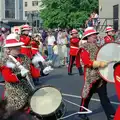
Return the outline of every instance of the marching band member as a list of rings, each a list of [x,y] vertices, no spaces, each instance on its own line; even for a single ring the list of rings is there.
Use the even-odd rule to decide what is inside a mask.
[[[31,48],[31,44],[30,46],[31,39],[29,35],[31,29],[29,25],[25,24],[27,25],[23,25],[21,28],[21,31],[20,42],[23,42],[25,44],[21,46],[21,54],[23,54],[30,58],[32,57]]]
[[[115,40],[113,36],[113,31],[115,30],[111,27],[109,25],[106,29],[107,36],[104,37],[104,42],[105,44],[108,43],[116,41]]]
[[[41,75],[44,76],[48,75],[53,69],[50,65],[49,67],[49,65],[42,56],[39,51],[39,47],[40,43],[39,39],[37,37],[35,38],[31,41],[31,48],[33,59],[32,58],[32,63],[38,68],[40,68]]]
[[[71,33],[70,44],[70,52],[69,53],[70,57],[68,69],[68,75],[72,75],[72,68],[75,60],[78,52],[79,50],[79,43],[80,39],[78,37],[78,31],[75,29],[73,29]],[[81,67],[80,63],[78,67],[76,64],[76,66],[78,69],[80,75],[83,75],[82,65]]]
[[[117,62],[114,66],[114,77],[116,90],[119,101],[120,99],[120,62]],[[120,118],[120,106],[118,106],[118,108],[116,112],[114,120],[119,120]]]
[[[20,54],[20,46],[24,44],[23,42],[19,42],[18,36],[15,34],[9,34],[6,39],[4,49],[5,47],[6,53],[6,57],[3,61],[3,66],[1,66],[1,69],[2,75],[5,81],[5,86],[4,99],[8,100],[7,101],[6,110],[8,115],[5,116],[9,116],[9,113],[22,109],[27,105],[28,99],[32,92],[33,91],[32,88],[28,82],[26,76],[28,76],[31,81],[33,77],[34,78],[38,78],[40,77],[40,73],[38,69],[34,67],[29,58],[22,54]],[[14,58],[17,62],[15,64],[14,60],[12,58]],[[12,57],[11,59],[10,55]]]
[[[111,104],[107,95],[107,82],[100,77],[98,73],[98,68],[103,68],[107,66],[107,62],[101,61],[96,61],[95,58],[97,53],[99,49],[96,44],[97,36],[98,32],[92,27],[87,27],[84,32],[83,39],[86,39],[87,41],[87,43],[85,43],[81,46],[79,55],[80,54],[82,61],[84,65],[84,80],[85,78],[82,94],[81,106],[88,108],[89,103],[92,96],[95,92],[97,92],[100,98],[101,104],[103,108],[108,119],[109,120],[113,120],[115,112],[115,111]],[[89,118],[84,114],[85,115],[80,115],[78,116],[79,120],[89,120]],[[84,111],[81,107],[80,110],[80,111]]]
[[[14,30],[15,34],[19,35],[20,33],[19,32],[19,28],[15,28],[15,32]]]
[[[39,52],[39,48],[40,42],[36,37],[32,39],[31,38],[31,42],[30,45],[31,43],[31,48],[32,56],[33,56]]]

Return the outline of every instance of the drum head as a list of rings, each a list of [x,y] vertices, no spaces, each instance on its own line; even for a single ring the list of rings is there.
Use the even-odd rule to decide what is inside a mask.
[[[110,43],[106,44],[103,46],[101,48],[98,52],[96,60],[101,61],[107,61],[108,62],[109,61],[120,60],[120,51],[119,53],[120,49],[120,44],[116,43]],[[109,63],[107,67],[99,69],[100,76],[105,80],[108,82],[114,83],[115,81],[114,82],[114,77],[113,73],[114,75],[114,71],[113,67],[116,62],[113,62]]]
[[[30,106],[33,112],[34,112],[39,115],[44,116],[48,115],[56,111],[59,107],[62,101],[62,96],[60,92],[60,91],[53,87],[48,86],[44,86],[46,87],[43,87],[39,89],[36,91],[35,92],[31,98],[30,101]]]

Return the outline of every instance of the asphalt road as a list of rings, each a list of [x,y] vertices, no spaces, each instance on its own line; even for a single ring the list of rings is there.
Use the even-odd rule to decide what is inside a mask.
[[[66,107],[67,108],[65,116],[70,114],[75,113],[79,111],[79,105],[81,100],[80,97],[84,80],[83,81],[83,76],[79,76],[77,69],[75,67],[73,70],[74,75],[70,76],[68,76],[67,72],[67,68],[63,67],[64,68],[57,68],[48,76],[40,78],[42,85],[50,85],[54,86],[59,90],[60,90],[63,95],[63,99],[65,99],[74,103],[76,104],[74,105],[69,103],[65,101]],[[92,112],[89,116],[90,120],[107,120],[107,119],[99,101],[99,98],[97,94],[94,94],[90,103],[89,108]],[[108,95],[112,103],[112,104],[115,108],[116,109],[119,103],[116,94],[114,84],[108,84]],[[66,119],[64,120],[76,120],[75,117],[76,116],[73,116]],[[1,95],[3,90],[3,86],[0,86],[0,95]]]

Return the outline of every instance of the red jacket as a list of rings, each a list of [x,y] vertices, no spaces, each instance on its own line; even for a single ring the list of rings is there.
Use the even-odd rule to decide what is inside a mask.
[[[25,35],[21,35],[20,38],[20,42],[23,42],[24,44],[25,45],[21,46],[21,54],[23,54],[30,58],[32,57],[31,47],[30,43],[31,39],[30,37]]]
[[[115,38],[110,35],[108,35],[104,37],[104,42],[107,43],[114,42],[115,40],[113,39]]]
[[[93,66],[93,62],[90,58],[90,53],[85,50],[86,49],[82,50],[81,48],[82,52],[80,52],[80,58],[81,58],[84,65],[84,80],[86,80],[86,68],[91,67]]]
[[[114,70],[114,77],[116,90],[119,101],[120,99],[120,63],[117,63],[117,64]],[[119,120],[120,118],[120,106],[119,106],[116,112],[116,114],[114,120]]]
[[[0,70],[1,70],[2,74],[3,77],[5,81],[14,83],[19,82],[19,80],[16,75],[12,72],[12,69],[7,67],[8,66],[2,66]],[[40,70],[36,68],[31,64],[30,67],[30,72],[33,78],[37,78],[40,77]],[[21,60],[18,58],[17,59],[20,63]]]
[[[32,41],[31,43],[31,47],[32,55],[35,55],[38,51],[39,53],[39,46],[36,41]]]
[[[79,43],[80,39],[78,38],[71,38],[70,41],[70,50],[69,54],[73,56],[76,56],[78,52],[79,48]]]

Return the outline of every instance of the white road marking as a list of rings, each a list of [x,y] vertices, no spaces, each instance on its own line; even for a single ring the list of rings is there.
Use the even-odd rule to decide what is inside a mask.
[[[79,96],[70,94],[67,94],[63,93],[62,95],[64,96],[76,98],[81,99],[83,97]],[[100,100],[99,99],[91,98],[92,101],[100,102]],[[118,102],[111,101],[112,104],[119,105],[120,103]]]

